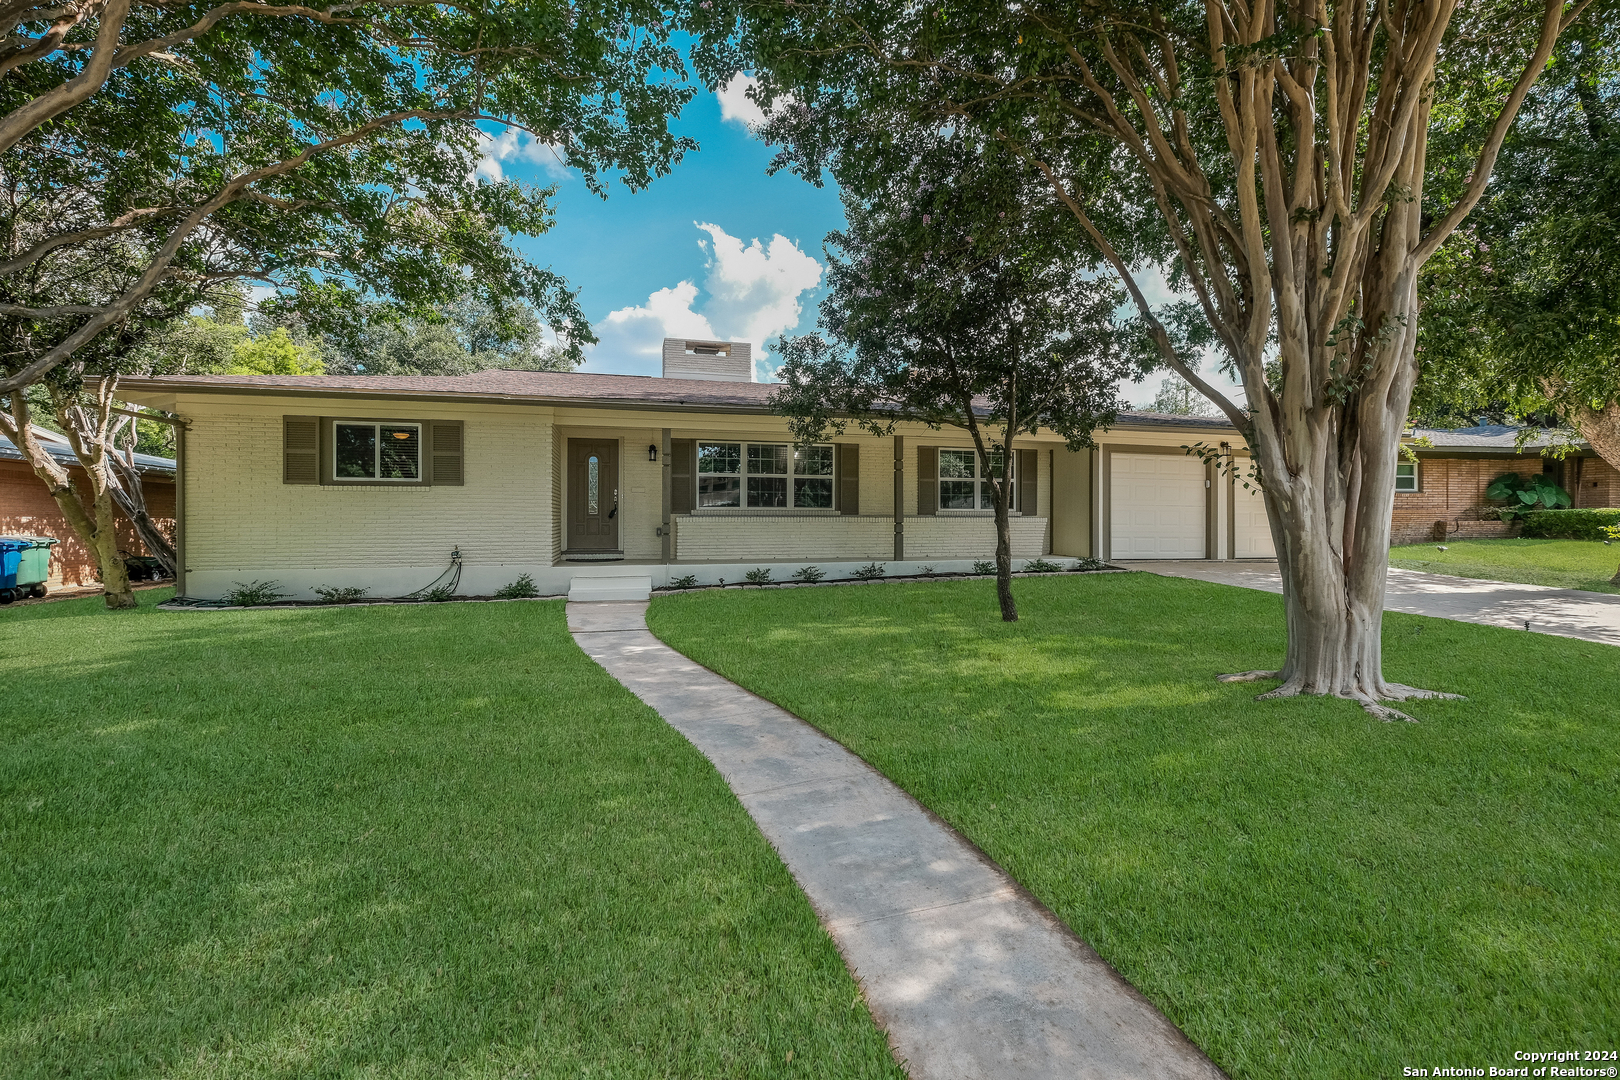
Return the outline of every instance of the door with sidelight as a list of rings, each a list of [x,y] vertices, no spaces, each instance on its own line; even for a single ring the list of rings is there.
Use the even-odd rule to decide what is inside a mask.
[[[617,440],[591,439],[569,439],[568,540],[568,552],[615,552],[619,550],[619,448]]]

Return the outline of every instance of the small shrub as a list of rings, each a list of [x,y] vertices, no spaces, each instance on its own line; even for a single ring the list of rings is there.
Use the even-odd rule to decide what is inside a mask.
[[[454,597],[454,585],[446,583],[427,590],[420,596],[423,601],[436,603],[448,601]]]
[[[1077,560],[1074,571],[1093,571],[1106,569],[1108,565],[1101,560],[1090,557],[1085,557]]]
[[[761,567],[757,567],[753,569],[745,572],[745,581],[750,583],[761,584],[770,582],[772,578],[772,572],[770,568]]]
[[[825,576],[825,572],[815,565],[800,567],[792,576],[795,580],[807,583],[813,583],[822,580]]]
[[[235,588],[224,594],[225,603],[235,606],[258,606],[272,603],[289,595],[280,591],[278,581],[255,581],[250,583],[235,582]]]
[[[697,578],[695,574],[687,574],[670,580],[669,584],[671,588],[682,589],[689,589],[697,586]]]
[[[1620,524],[1620,509],[1561,509],[1534,511],[1526,515],[1521,535],[1526,538],[1571,539],[1600,541],[1605,539],[1604,529],[1608,526]]]
[[[883,565],[873,562],[854,571],[854,577],[860,580],[876,580],[886,576],[886,571]]]
[[[323,603],[334,604],[346,604],[353,603],[365,597],[369,590],[365,588],[355,587],[339,587],[319,586],[311,589]]]
[[[938,575],[933,565],[925,565],[921,567],[920,573],[925,577],[932,578]]]
[[[1026,562],[1023,568],[1023,572],[1030,573],[1047,573],[1062,572],[1063,566],[1041,558]]]
[[[980,560],[973,563],[973,573],[979,575],[987,575],[995,573],[995,566],[993,562]]]
[[[538,589],[529,573],[523,573],[518,579],[496,591],[494,595],[496,599],[508,600],[512,599],[533,598],[539,595]]]

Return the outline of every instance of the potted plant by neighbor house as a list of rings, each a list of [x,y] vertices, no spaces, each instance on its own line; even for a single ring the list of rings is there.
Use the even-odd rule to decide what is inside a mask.
[[[1507,503],[1496,510],[1503,521],[1513,522],[1536,510],[1569,508],[1572,504],[1568,492],[1545,474],[1535,474],[1525,477],[1512,472],[1499,475],[1486,489],[1486,497]]]

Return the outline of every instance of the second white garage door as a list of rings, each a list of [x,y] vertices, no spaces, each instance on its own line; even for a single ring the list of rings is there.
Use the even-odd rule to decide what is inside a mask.
[[[1115,559],[1200,559],[1206,557],[1205,542],[1205,467],[1199,459],[1181,454],[1137,454],[1115,453],[1110,456],[1111,524],[1111,557]]]
[[[1235,547],[1233,558],[1275,558],[1275,550],[1265,506],[1260,490],[1246,474],[1246,470],[1240,466],[1233,492],[1234,516],[1233,538]],[[1245,478],[1249,481],[1250,487],[1243,486]]]

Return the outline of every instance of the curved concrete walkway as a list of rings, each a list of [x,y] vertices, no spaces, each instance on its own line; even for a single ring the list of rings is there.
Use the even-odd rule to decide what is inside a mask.
[[[1391,567],[1388,572],[1385,606],[1387,610],[1525,630],[1620,646],[1620,595],[1458,577]],[[1130,569],[1282,593],[1281,578],[1276,559],[1220,562],[1197,560],[1129,561],[1114,564]]]
[[[713,762],[803,889],[861,985],[873,1015],[913,1080],[1003,1080],[1047,1078],[1217,1078],[1223,1075],[1173,1024],[983,854],[848,750],[803,721],[666,647],[645,628],[646,602],[568,604],[568,627],[583,650],[668,721]]]

